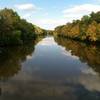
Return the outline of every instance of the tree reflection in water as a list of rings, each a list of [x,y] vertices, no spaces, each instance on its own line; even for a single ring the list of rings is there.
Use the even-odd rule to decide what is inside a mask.
[[[100,74],[100,47],[99,46],[91,45],[86,45],[86,44],[81,42],[81,43],[77,41],[72,40],[60,37],[55,37],[55,41],[60,45],[64,47],[66,47],[64,48],[68,51],[71,50],[71,54],[76,56],[80,58],[79,59],[83,62],[85,62],[97,72]]]
[[[38,38],[33,44],[20,46],[18,47],[10,47],[0,48],[0,77],[1,81],[0,82],[0,100],[51,100],[100,100],[100,87],[99,82],[100,84],[100,78],[98,74],[95,75],[90,73],[89,74],[80,72],[80,69],[76,69],[78,68],[82,68],[87,70],[89,68],[83,68],[84,62],[83,64],[79,61],[85,62],[93,69],[97,72],[100,73],[100,67],[99,69],[100,63],[99,61],[100,57],[100,48],[95,46],[89,45],[87,46],[86,44],[62,38],[55,37],[55,41],[54,41],[53,37],[49,38],[48,37],[43,41],[42,42],[35,46],[42,38]],[[76,62],[80,62],[82,64],[78,65],[77,64],[72,66],[72,73],[69,74],[69,69],[68,67],[72,65],[73,61],[72,55],[79,57],[79,59],[74,59]],[[71,55],[71,59],[68,59],[70,57],[62,54],[62,52],[63,52],[67,53],[64,51],[71,51]],[[41,43],[51,43],[52,44],[48,46],[42,45],[41,47]],[[41,69],[37,70],[36,67],[40,64]],[[30,57],[30,56],[34,57],[31,59],[26,59]],[[67,49],[63,51],[63,47],[67,48]],[[50,60],[54,62],[50,64]],[[71,60],[70,62],[69,66],[68,64],[69,60]],[[46,59],[51,56],[51,59]],[[40,56],[42,52],[43,54],[44,55]],[[45,66],[49,64],[49,67]],[[57,43],[55,43],[56,40]],[[51,46],[51,48],[48,47]],[[35,55],[35,57],[32,56]],[[52,45],[53,42],[53,47]],[[58,43],[59,45],[56,44]],[[60,47],[58,46],[61,45]]]
[[[32,54],[33,53],[35,44],[37,44],[42,38],[43,37],[39,37],[34,41],[32,42],[34,43],[29,43],[28,45],[28,43],[24,45],[15,47],[0,47],[0,79],[6,79],[13,76],[18,73],[19,70],[20,72],[21,68],[21,63],[26,60],[26,58],[27,56]]]

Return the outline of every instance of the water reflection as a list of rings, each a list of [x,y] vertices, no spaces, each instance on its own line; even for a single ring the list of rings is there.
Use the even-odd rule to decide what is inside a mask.
[[[10,77],[17,73],[18,73],[19,70],[21,70],[21,61],[22,63],[25,59],[26,61],[26,56],[31,54],[33,52],[34,48],[34,46],[28,46],[24,47],[23,46],[19,47],[13,47],[7,48],[9,47],[1,48],[0,49],[0,79],[2,79]]]
[[[43,39],[36,39],[38,40],[34,43],[35,45],[32,44],[19,47],[1,48],[0,51],[0,81],[0,89],[1,93],[0,100],[34,100],[32,99],[39,100],[100,100],[100,76],[98,75],[99,71],[97,71],[98,68],[100,64],[98,60],[100,56],[99,52],[99,48],[94,47],[83,44],[77,42],[64,39],[60,38],[55,38],[55,41],[53,37],[47,37]],[[88,54],[91,56],[86,56],[86,54]],[[83,52],[79,51],[83,49]],[[87,53],[86,50],[90,50]],[[93,58],[96,56],[97,54],[97,58]]]
[[[67,51],[71,51],[71,54],[76,56],[80,58],[79,59],[83,62],[85,62],[97,72],[100,73],[100,47],[98,47],[94,45],[86,45],[85,43],[81,43],[76,41],[64,38],[59,37],[55,37],[55,41],[60,45],[65,47]]]
[[[21,66],[22,62],[24,62],[27,58],[31,56],[31,55],[34,51],[34,47],[36,43],[37,44],[42,38],[40,37],[35,40],[37,41],[33,41],[33,43],[28,44],[20,46],[14,47],[0,47],[0,79],[6,79],[13,76],[19,72],[17,71],[20,71],[22,66],[22,64]]]

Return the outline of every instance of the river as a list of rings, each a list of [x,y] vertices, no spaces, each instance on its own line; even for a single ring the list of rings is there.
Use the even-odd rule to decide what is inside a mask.
[[[0,100],[100,100],[100,47],[98,47],[94,45],[87,45],[84,43],[80,43],[76,41],[55,37],[49,36],[42,39],[39,39],[37,42],[30,45],[15,47],[1,47],[0,50]]]

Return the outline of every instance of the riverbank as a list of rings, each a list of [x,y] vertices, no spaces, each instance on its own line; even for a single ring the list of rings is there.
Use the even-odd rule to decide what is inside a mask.
[[[80,42],[84,43],[88,45],[95,45],[99,46],[100,45],[100,41],[92,41],[86,40],[82,40],[78,38],[73,38],[61,35],[57,35],[59,36],[54,36],[56,37],[65,38],[63,39],[68,39]]]
[[[59,26],[55,28],[55,34],[59,36],[70,38],[75,40],[82,41],[90,43],[97,43],[99,42],[100,44],[100,12],[94,13],[93,11],[90,15],[86,15],[81,18],[81,20],[74,20],[73,22],[69,23],[68,23],[65,25]]]
[[[27,42],[35,40],[37,36],[43,35],[47,33],[46,32],[45,30],[41,28],[36,26],[37,25],[32,25],[34,24],[30,23],[24,19],[21,18],[14,10],[5,8],[5,9],[0,10],[0,46],[6,46],[10,45],[8,46],[13,45],[13,46],[16,45],[21,45]]]

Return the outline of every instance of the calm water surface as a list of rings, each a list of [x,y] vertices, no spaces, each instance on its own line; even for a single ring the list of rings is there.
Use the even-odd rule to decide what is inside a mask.
[[[88,45],[70,40],[56,37],[56,38],[51,37],[47,37],[42,39],[37,40],[37,42],[33,44],[28,45],[19,47],[0,48],[0,100],[100,100],[100,47],[97,47],[93,45]]]

